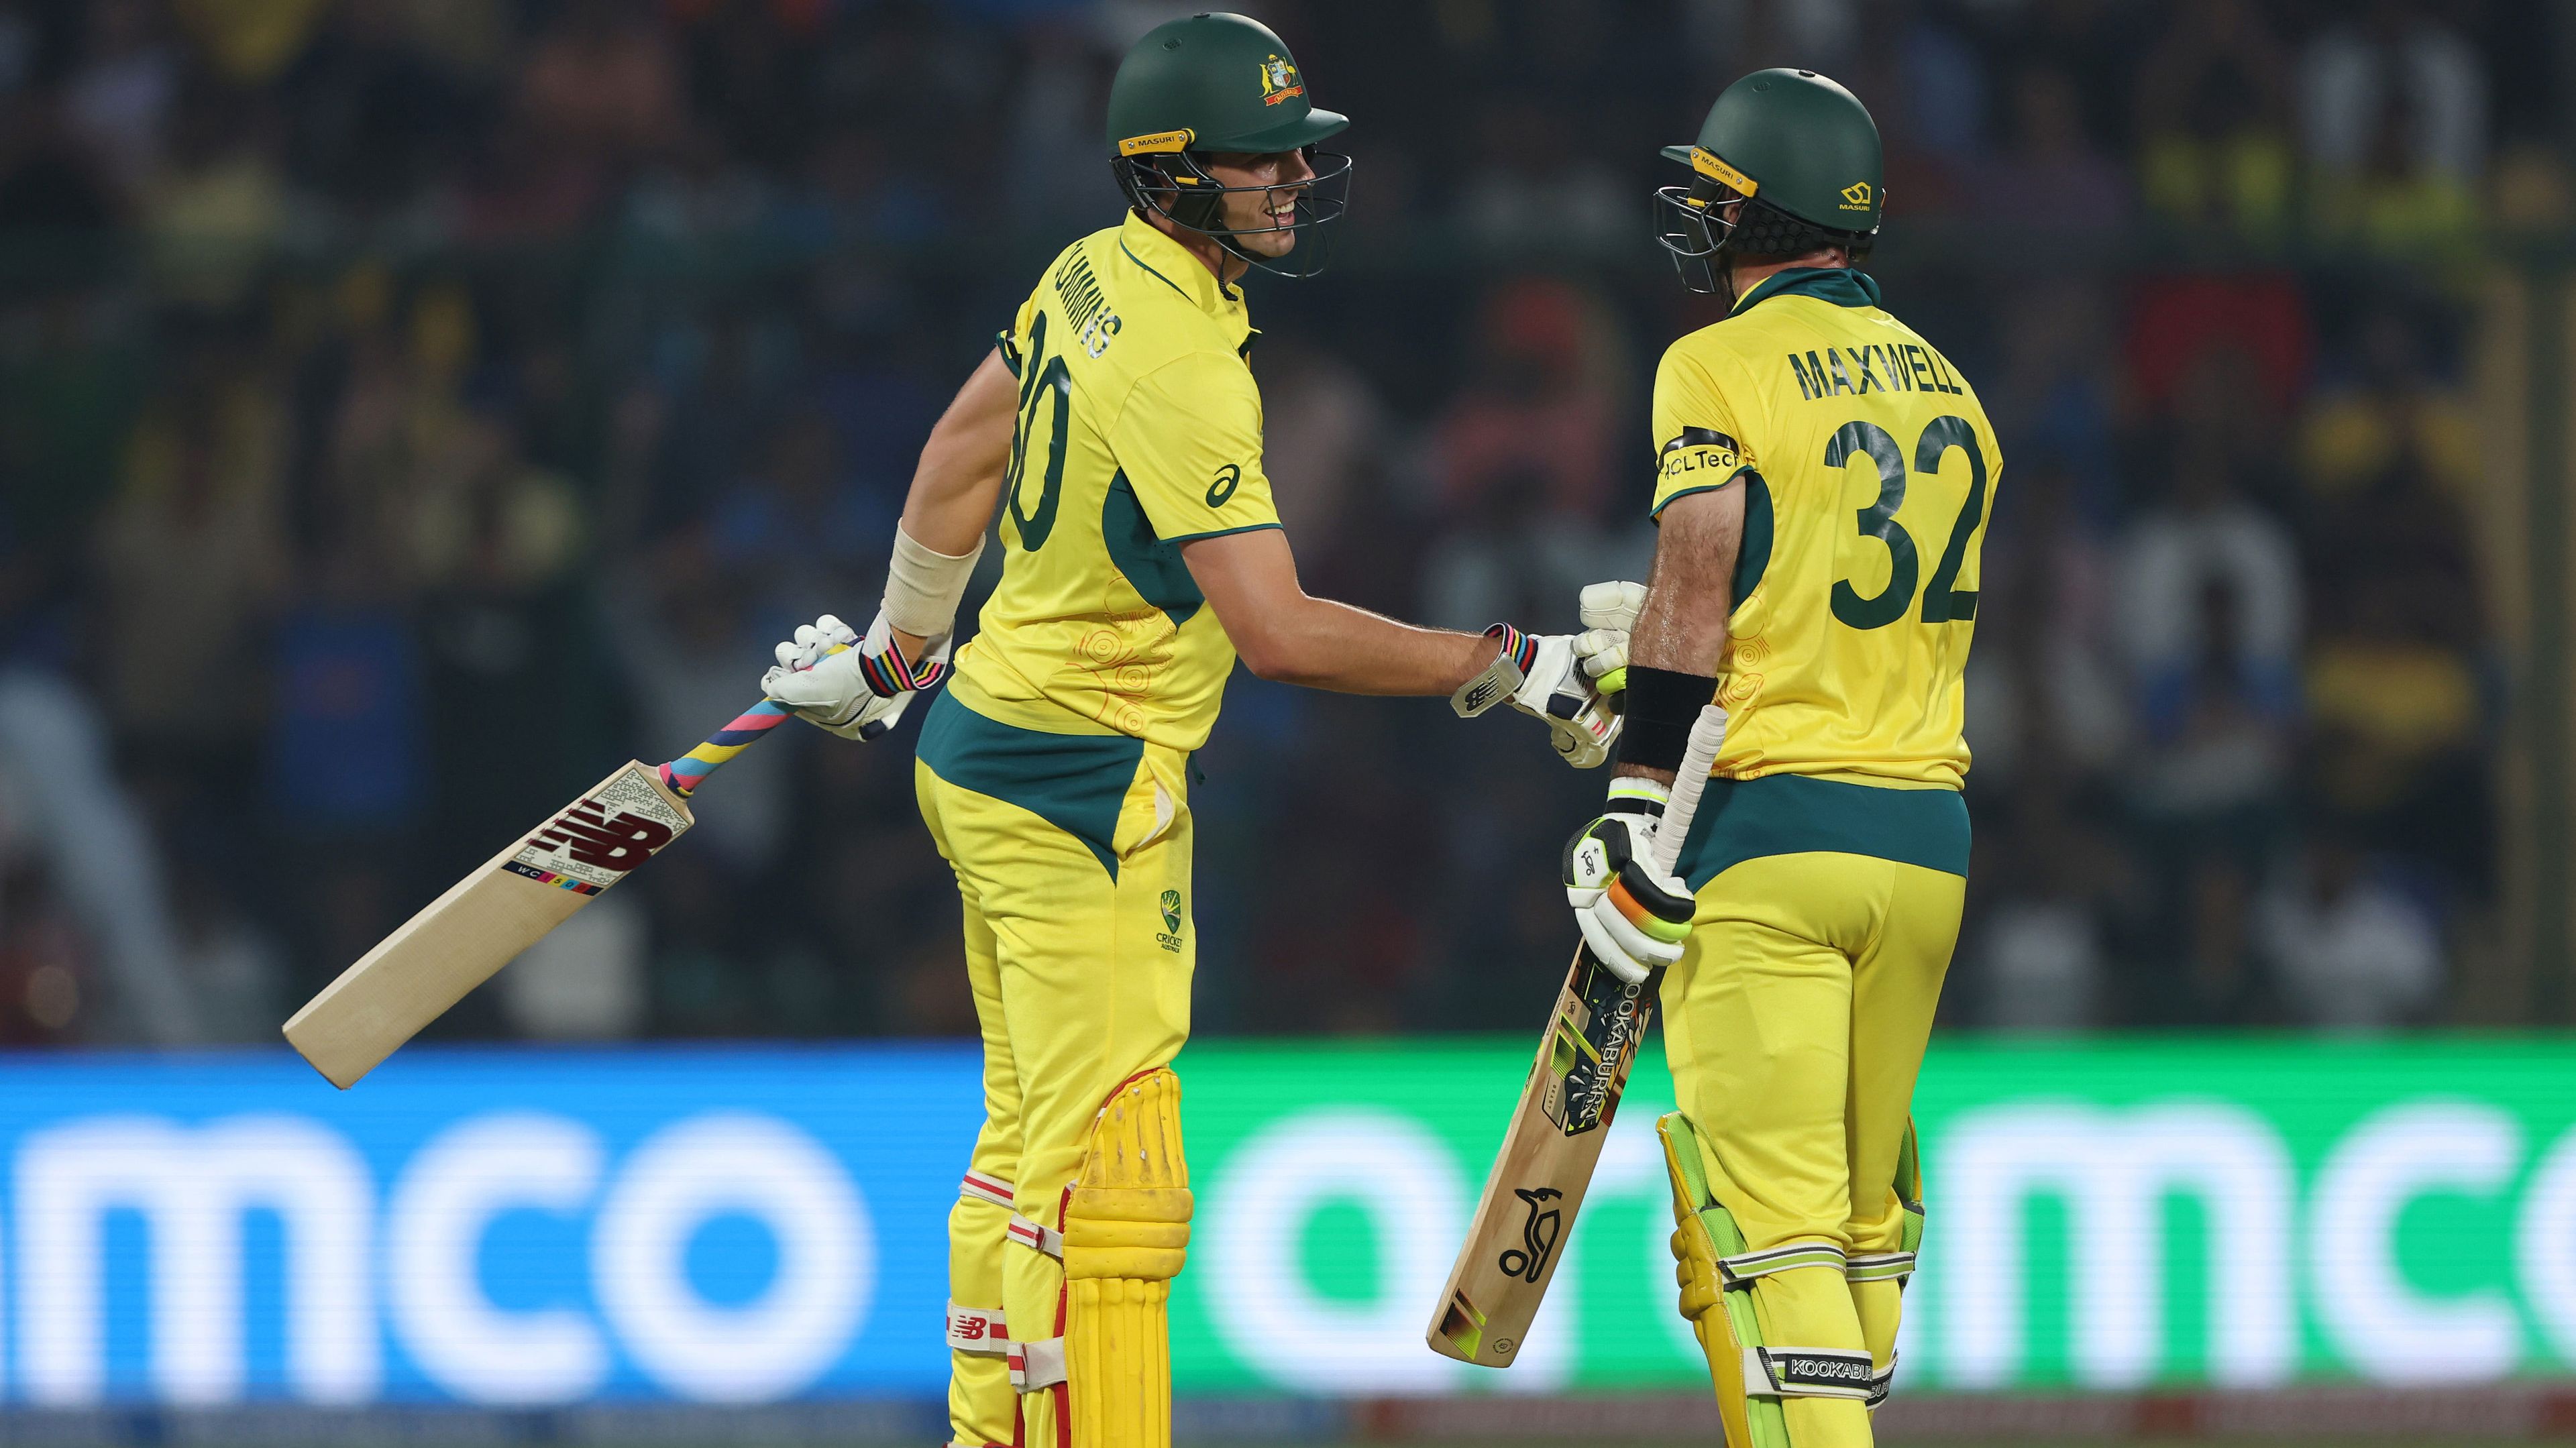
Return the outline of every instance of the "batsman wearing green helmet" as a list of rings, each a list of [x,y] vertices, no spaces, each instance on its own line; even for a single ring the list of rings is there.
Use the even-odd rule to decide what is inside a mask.
[[[1185,1263],[1193,1213],[1174,1061],[1188,1034],[1195,945],[1190,754],[1205,742],[1237,658],[1262,677],[1358,694],[1449,695],[1462,716],[1509,704],[1544,721],[1559,755],[1580,766],[1605,762],[1617,722],[1592,682],[1622,656],[1635,583],[1586,589],[1585,634],[1535,635],[1502,623],[1480,635],[1415,628],[1304,592],[1271,496],[1246,301],[1236,284],[1252,271],[1310,277],[1342,208],[1350,159],[1316,149],[1348,123],[1311,103],[1308,78],[1276,34],[1243,16],[1205,13],[1160,26],[1135,44],[1112,83],[1105,150],[1129,211],[1121,224],[1076,240],[1051,263],[928,440],[903,510],[882,611],[864,637],[827,616],[782,645],[764,690],[833,732],[873,739],[941,676],[967,575],[999,510],[1002,576],[922,724],[915,771],[917,801],[961,894],[967,968],[982,1032],[986,1115],[950,1223],[951,1432],[955,1444],[1061,1448],[1165,1448],[1169,1438],[1168,1289]]]
[[[1877,235],[1884,198],[1879,131],[1856,96],[1815,72],[1773,68],[1742,78],[1719,96],[1694,143],[1665,149],[1692,177],[1657,193],[1660,238],[1689,288],[1727,298],[1728,316],[1671,344],[1652,395],[1657,553],[1628,654],[1626,720],[1608,806],[1565,851],[1568,895],[1593,953],[1632,982],[1662,972],[1660,992],[1678,1109],[1658,1123],[1673,1183],[1681,1306],[1707,1352],[1731,1448],[1859,1448],[1893,1379],[1900,1298],[1921,1234],[1923,1209],[1908,1108],[1960,920],[1969,848],[1961,690],[2001,449],[1974,393],[1937,349],[1882,308],[1878,283],[1857,267]],[[1659,816],[1692,723],[1712,700],[1728,712],[1726,741],[1670,875],[1651,865]]]

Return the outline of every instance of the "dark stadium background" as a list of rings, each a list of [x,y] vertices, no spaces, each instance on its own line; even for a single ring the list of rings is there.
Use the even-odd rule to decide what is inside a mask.
[[[1642,574],[1651,545],[1645,386],[1662,345],[1719,314],[1681,291],[1649,237],[1648,193],[1727,80],[1769,63],[1823,69],[1869,102],[1888,141],[1885,298],[1976,386],[2005,442],[1968,692],[1977,865],[1944,1025],[2000,1033],[2257,1029],[2341,1034],[2566,1025],[2572,1015],[2569,340],[2576,5],[2398,0],[1455,0],[1263,4],[1358,157],[1351,219],[1322,281],[1250,284],[1270,467],[1308,587],[1429,623],[1570,628],[1581,582]],[[753,696],[773,640],[825,609],[865,623],[916,446],[1049,255],[1119,213],[1098,133],[1104,83],[1126,41],[1184,7],[1133,0],[0,0],[0,1043],[27,1049],[270,1043],[292,1006],[502,841],[621,759],[673,756]],[[1237,675],[1198,792],[1201,1035],[1521,1034],[1534,1026],[1568,948],[1554,857],[1599,786],[1552,763],[1521,721],[1302,692]],[[449,1041],[970,1035],[952,892],[911,806],[913,720],[871,748],[784,730],[704,791],[696,835],[436,1028]]]

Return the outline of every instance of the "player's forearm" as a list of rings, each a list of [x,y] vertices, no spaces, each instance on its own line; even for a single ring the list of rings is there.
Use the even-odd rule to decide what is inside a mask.
[[[1730,486],[1677,499],[1660,516],[1656,551],[1643,604],[1628,647],[1632,683],[1641,668],[1715,680],[1726,649],[1735,568],[1741,545],[1744,508],[1743,488]],[[1622,759],[1616,772],[1668,781],[1674,776],[1671,769],[1644,766]]]
[[[1280,610],[1251,638],[1236,641],[1247,667],[1262,678],[1344,693],[1385,696],[1448,696],[1490,664],[1499,645],[1487,637],[1408,625],[1344,603],[1300,594],[1297,601]]]
[[[1452,693],[1492,662],[1499,645],[1491,638],[1407,625],[1344,603],[1310,596],[1299,585],[1293,553],[1282,530],[1262,528],[1192,540],[1181,545],[1183,559],[1248,669],[1266,679],[1347,693],[1389,696],[1434,696]]]

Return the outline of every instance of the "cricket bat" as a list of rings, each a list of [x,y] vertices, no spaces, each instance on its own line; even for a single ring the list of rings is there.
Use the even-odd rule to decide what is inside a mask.
[[[1639,984],[1627,984],[1579,946],[1512,1119],[1427,1332],[1426,1341],[1435,1352],[1469,1363],[1498,1368],[1511,1365],[1542,1302],[1558,1262],[1557,1251],[1581,1206],[1639,1046],[1653,1016],[1661,970]],[[1654,845],[1653,863],[1669,872],[1692,823],[1726,728],[1724,711],[1711,704],[1694,725]]]
[[[708,774],[792,716],[787,706],[766,699],[679,759],[654,767],[632,760],[448,889],[341,974],[284,1023],[284,1037],[335,1086],[346,1089],[505,965],[694,825],[688,799]]]

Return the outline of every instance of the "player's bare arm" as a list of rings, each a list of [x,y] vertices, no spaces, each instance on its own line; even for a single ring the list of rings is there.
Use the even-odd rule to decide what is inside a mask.
[[[1629,644],[1630,685],[1650,670],[1705,681],[1708,687],[1694,687],[1703,704],[1711,693],[1726,641],[1727,603],[1742,542],[1745,512],[1745,489],[1737,482],[1675,499],[1659,516],[1657,544],[1645,594]],[[1672,770],[1623,759],[1615,774],[1671,782]]]
[[[974,554],[990,527],[1007,463],[1016,410],[1016,381],[998,348],[986,354],[936,423],[919,456],[899,523],[902,532],[928,549],[946,556]],[[898,628],[893,635],[909,654],[917,657],[926,639]]]
[[[1353,694],[1407,696],[1448,695],[1485,670],[1499,652],[1496,638],[1413,626],[1344,603],[1310,596],[1300,585],[1292,549],[1283,531],[1269,529],[1192,541],[1182,551],[1192,575],[1225,626],[1246,668],[1264,679]]]
[[[1449,696],[1461,717],[1472,717],[1503,701],[1549,725],[1557,753],[1579,768],[1602,763],[1617,735],[1620,719],[1601,696],[1617,692],[1638,585],[1610,582],[1587,587],[1580,602],[1581,634],[1531,635],[1502,623],[1477,636],[1406,624],[1345,603],[1305,593],[1284,531],[1263,529],[1195,540],[1182,546],[1183,559],[1248,669],[1262,678],[1344,693],[1385,696]]]

